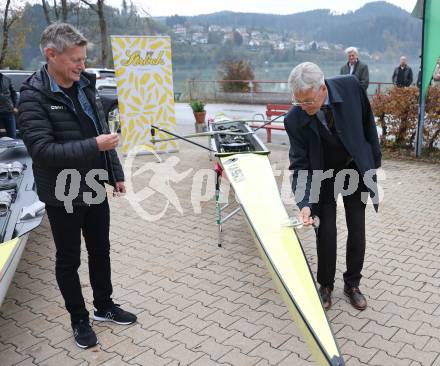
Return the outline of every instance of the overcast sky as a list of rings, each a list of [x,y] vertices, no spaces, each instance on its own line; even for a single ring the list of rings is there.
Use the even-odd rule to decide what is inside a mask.
[[[279,14],[289,14],[323,8],[332,10],[343,13],[349,11],[358,9],[366,3],[373,2],[370,0],[335,0],[331,1],[319,0],[272,0],[268,1],[262,0],[223,0],[219,1],[211,0],[132,0],[138,7],[143,9],[153,16],[167,16],[176,14],[181,15],[194,15],[210,13],[224,10],[228,10],[238,12],[249,12]],[[410,12],[415,7],[416,0],[387,0],[387,2],[394,4]],[[112,6],[119,7],[123,0],[106,0],[106,3]],[[130,4],[130,0],[126,1]]]

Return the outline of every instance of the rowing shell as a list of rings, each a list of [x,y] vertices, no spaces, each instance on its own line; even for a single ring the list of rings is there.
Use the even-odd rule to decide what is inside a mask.
[[[0,308],[6,294],[13,277],[28,238],[28,234],[24,235],[0,244]]]
[[[309,347],[318,365],[344,365],[332,331],[322,306],[311,271],[296,233],[293,228],[281,225],[288,220],[288,215],[281,200],[275,179],[267,155],[250,153],[248,154],[236,154],[219,157],[225,173],[236,194],[250,227],[261,256],[265,262],[280,293],[298,327]]]
[[[0,181],[0,191],[8,191],[12,199],[9,206],[0,213],[0,307],[9,287],[22,254],[30,231],[39,226],[42,220],[44,212],[44,204],[38,200],[38,197],[35,191],[35,185],[32,170],[32,161],[26,150],[25,146],[21,140],[4,140],[0,139],[0,164],[7,165],[17,161],[22,164],[24,168],[17,178],[9,177]]]

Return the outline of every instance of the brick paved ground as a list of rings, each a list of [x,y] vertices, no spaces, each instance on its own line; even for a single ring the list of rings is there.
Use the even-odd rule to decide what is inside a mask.
[[[31,234],[6,300],[0,310],[0,365],[182,365],[205,366],[215,365],[296,366],[313,364],[306,346],[299,336],[286,308],[272,286],[271,280],[258,254],[242,215],[225,225],[224,248],[217,248],[213,200],[201,202],[201,213],[195,213],[191,197],[191,188],[195,170],[212,168],[205,151],[181,144],[179,172],[194,168],[193,172],[178,184],[172,183],[182,204],[183,216],[171,204],[162,218],[154,222],[142,221],[127,200],[111,198],[112,218],[111,228],[114,299],[138,315],[139,322],[132,326],[93,323],[93,327],[98,334],[100,345],[90,350],[81,350],[73,342],[68,318],[54,278],[54,246],[47,220]],[[334,307],[327,313],[348,365],[440,365],[440,295],[439,291],[440,271],[440,166],[392,161],[385,161],[386,182],[382,182],[385,196],[378,216],[370,206],[367,210],[368,242],[362,290],[368,295],[369,307],[365,312],[354,311],[342,294],[342,272],[344,268],[344,242],[346,238],[343,209],[339,209],[339,251],[337,280],[334,293]],[[311,231],[302,231],[300,235],[312,269],[316,270],[315,246]],[[281,170],[287,168],[287,145],[272,145],[271,161]],[[167,201],[157,193],[141,205],[151,214],[161,212]],[[86,268],[87,258],[83,251],[83,264],[80,270],[84,293],[90,310],[92,297]],[[150,172],[135,178],[137,188],[146,185]],[[145,156],[136,161],[136,167],[155,160],[151,157]],[[287,200],[287,206],[293,215],[294,205]],[[281,187],[283,175],[278,178]]]

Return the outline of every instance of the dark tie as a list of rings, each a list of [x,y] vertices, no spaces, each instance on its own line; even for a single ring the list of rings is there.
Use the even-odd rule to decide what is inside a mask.
[[[335,133],[335,123],[333,115],[331,108],[327,105],[323,105],[322,107],[321,105],[321,109],[324,113],[327,124],[327,125],[332,133]]]

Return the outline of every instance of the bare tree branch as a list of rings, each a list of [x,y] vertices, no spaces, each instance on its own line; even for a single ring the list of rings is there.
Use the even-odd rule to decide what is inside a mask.
[[[59,20],[59,14],[56,0],[53,0],[53,6],[56,20]]]
[[[83,3],[89,6],[93,11],[98,12],[98,9],[97,9],[96,5],[91,3],[86,0],[79,0]]]
[[[7,0],[6,3],[3,18],[2,34],[3,38],[2,47],[0,53],[0,68],[3,68],[3,64],[6,57],[7,47],[8,49],[9,35],[9,29],[11,24],[9,23],[8,22],[8,16],[10,5],[11,0]]]
[[[68,13],[67,0],[61,0],[62,14],[62,20],[63,22],[67,22],[68,18]]]
[[[154,27],[152,26],[152,22],[153,23],[151,14],[143,8],[141,6],[140,11],[146,15],[146,24],[148,29],[147,29],[150,35],[154,35],[155,31],[154,32]]]
[[[48,6],[46,0],[40,0],[42,1],[42,5],[44,14],[47,24],[48,25],[52,24],[51,23],[49,12]]]
[[[99,21],[100,32],[101,44],[101,63],[104,68],[108,65],[108,44],[107,29],[107,25],[105,17],[104,8],[105,4],[104,3],[105,0],[97,0],[96,4],[91,3],[86,0],[79,0],[89,6],[91,9],[97,13]]]

